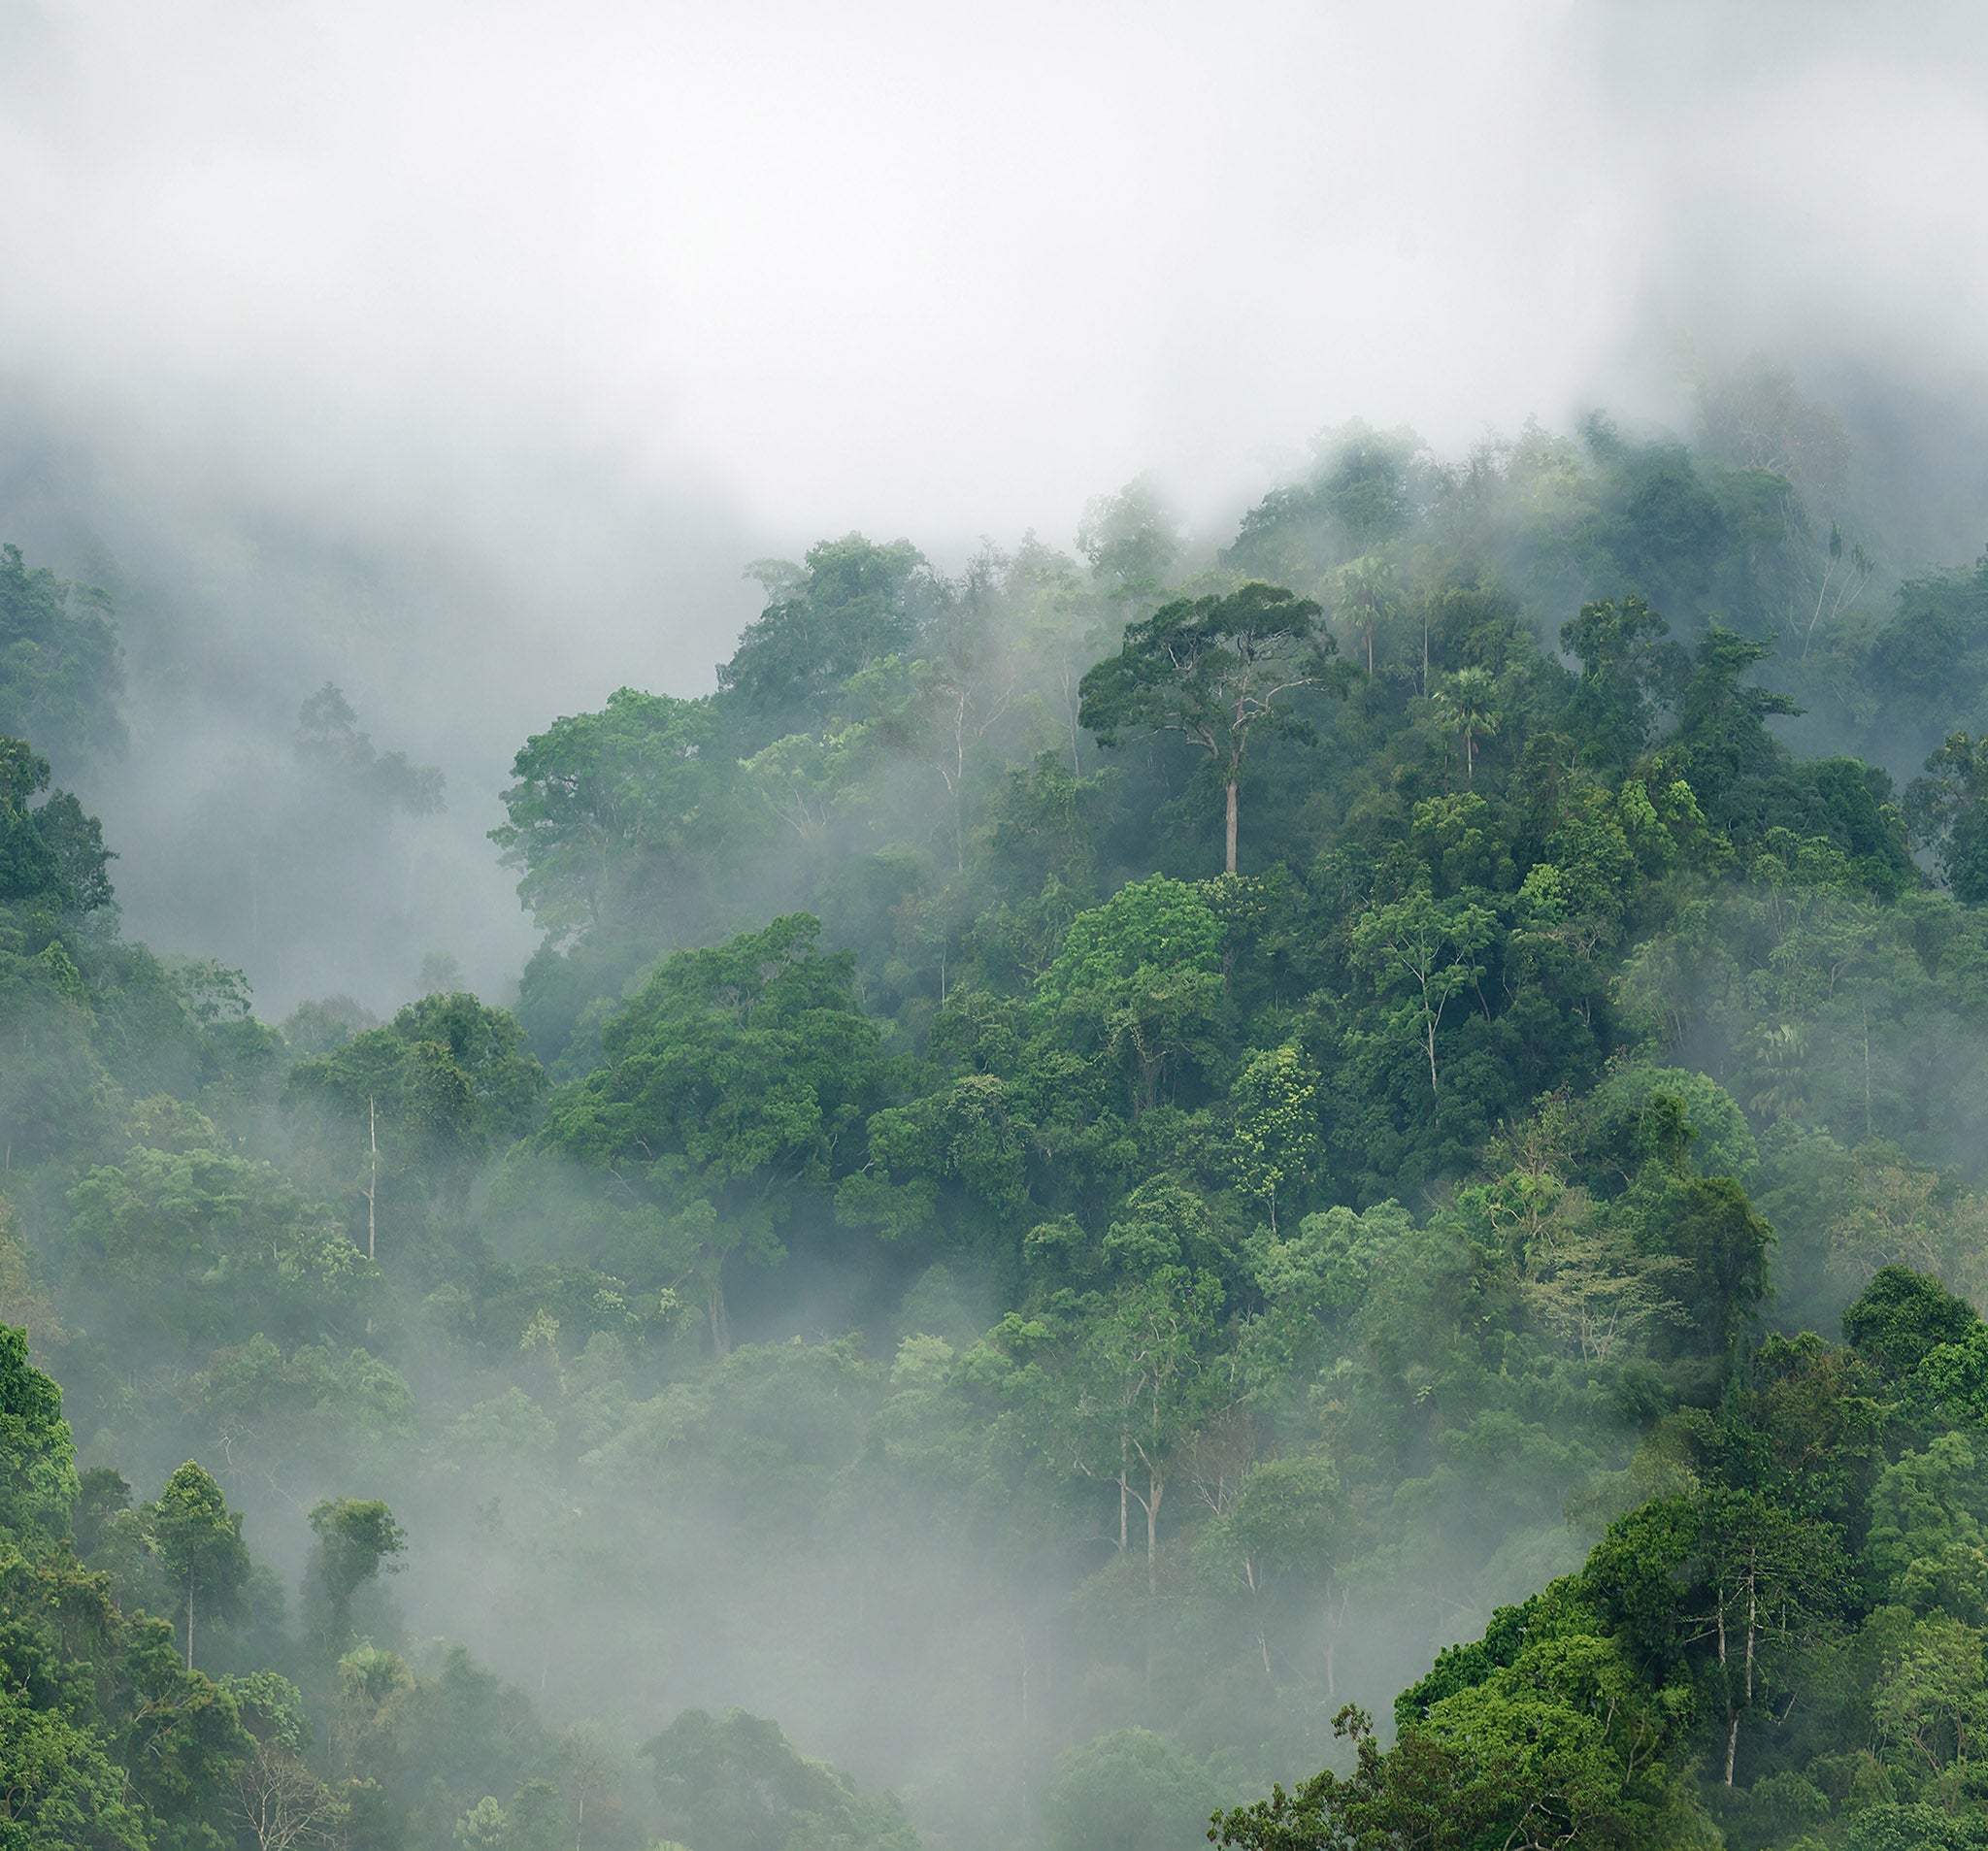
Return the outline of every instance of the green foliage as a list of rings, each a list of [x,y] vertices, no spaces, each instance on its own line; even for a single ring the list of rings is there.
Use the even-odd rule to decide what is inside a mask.
[[[210,1343],[239,1341],[260,1331],[281,1339],[322,1334],[357,1339],[378,1300],[378,1274],[330,1211],[308,1198],[276,1167],[226,1151],[213,1124],[191,1113],[183,1132],[190,1147],[163,1149],[137,1143],[121,1163],[95,1167],[70,1191],[70,1216],[59,1252],[59,1269],[123,1331],[196,1333]]]
[[[124,744],[124,729],[116,709],[123,682],[116,626],[109,598],[101,591],[61,581],[46,568],[29,568],[17,546],[0,546],[0,734],[32,740],[66,765],[82,765],[115,754]]]
[[[711,1851],[914,1851],[919,1839],[893,1795],[864,1797],[829,1764],[798,1754],[776,1723],[736,1708],[718,1717],[691,1708],[645,1745],[642,1753],[651,1760],[666,1831],[674,1837]]]
[[[88,604],[10,556],[34,648],[0,661],[0,1689],[31,1749],[10,1792],[49,1840],[219,1848],[276,1818],[377,1851],[915,1842],[893,1801],[866,1799],[775,1724],[690,1710],[653,1742],[656,1806],[584,1730],[561,1735],[466,1654],[399,1637],[374,1583],[400,1564],[403,1521],[475,1567],[476,1617],[552,1705],[698,1682],[792,1691],[804,1737],[843,1754],[861,1736],[948,1844],[1185,1842],[1223,1797],[1335,1756],[1334,1771],[1223,1820],[1233,1843],[1677,1846],[1962,1842],[1984,1797],[1988,920],[1971,876],[1980,784],[1980,569],[1879,583],[1883,544],[1849,505],[1839,431],[1785,380],[1753,375],[1707,387],[1697,446],[1532,428],[1452,469],[1408,434],[1347,429],[1252,511],[1220,557],[1185,541],[1147,481],[1088,510],[1076,551],[986,548],[943,578],[909,545],[840,540],[762,564],[763,611],[707,700],[620,691],[518,752],[495,838],[543,937],[515,1014],[462,993],[439,957],[384,1022],[348,997],[255,1022],[244,955],[162,959],[121,940],[97,827],[46,755],[109,749]],[[313,695],[282,762],[189,853],[200,884],[245,897],[246,929],[289,942],[442,798],[439,774],[375,748],[337,688]],[[315,1543],[295,1620],[243,1546],[294,1562]],[[1337,1706],[1404,1688],[1387,1750]],[[191,1453],[156,1504],[110,1469],[76,1472],[58,1375],[83,1456],[148,1481]]]
[[[1061,1756],[1044,1801],[1048,1819],[1047,1842],[1058,1851],[1190,1851],[1206,1839],[1208,1820],[1217,1801],[1217,1788],[1205,1769],[1152,1731],[1135,1728],[1104,1735]]]
[[[70,1432],[61,1415],[61,1397],[55,1383],[29,1361],[26,1331],[0,1324],[0,1537],[24,1545],[55,1539],[66,1532],[79,1490]]]
[[[715,722],[702,704],[618,689],[600,713],[567,717],[526,743],[512,768],[515,783],[503,795],[509,821],[490,833],[507,865],[520,870],[519,896],[554,942],[619,920],[634,909],[665,899],[656,887],[660,860],[671,855],[690,856],[707,844],[717,777]]]
[[[1082,679],[1079,720],[1106,747],[1143,733],[1176,735],[1206,756],[1228,804],[1227,873],[1237,873],[1237,793],[1252,731],[1288,725],[1288,702],[1300,691],[1326,685],[1335,641],[1317,628],[1320,606],[1277,586],[1254,581],[1228,595],[1170,602],[1148,618],[1128,624],[1120,652],[1092,668]]]
[[[878,546],[855,533],[812,547],[801,567],[767,560],[750,569],[767,588],[770,602],[760,617],[747,627],[732,659],[717,673],[726,710],[736,711],[766,739],[791,733],[794,722],[820,715],[847,680],[882,658],[914,655],[935,591],[925,560],[906,540]]]
[[[186,1666],[193,1669],[196,1601],[211,1618],[229,1615],[240,1600],[248,1580],[249,1561],[241,1535],[241,1516],[229,1508],[219,1484],[197,1462],[189,1461],[172,1473],[156,1502],[144,1507],[142,1524],[170,1582],[183,1591]]]
[[[313,1590],[322,1601],[324,1639],[342,1649],[349,1635],[351,1603],[360,1588],[382,1573],[398,1572],[407,1544],[406,1535],[383,1501],[344,1498],[321,1503],[310,1512],[309,1523],[318,1542],[311,1572]]]

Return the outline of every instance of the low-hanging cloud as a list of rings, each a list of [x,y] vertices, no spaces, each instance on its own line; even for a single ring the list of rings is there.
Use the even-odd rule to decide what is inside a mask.
[[[947,565],[982,536],[1068,538],[1086,499],[1150,468],[1210,537],[1322,428],[1353,415],[1410,424],[1450,454],[1535,413],[1553,423],[1592,404],[1688,424],[1690,373],[1767,347],[1852,396],[1876,374],[1934,407],[1976,390],[1988,275],[1971,190],[1988,158],[1988,17],[1967,4],[1918,8],[1907,35],[1853,5],[1635,6],[1544,0],[1385,10],[1349,4],[910,6],[534,4],[0,0],[0,148],[13,256],[0,302],[0,529],[60,571],[173,589],[207,707],[192,724],[210,757],[233,720],[275,740],[318,679],[339,678],[381,740],[444,765],[463,841],[451,939],[483,982],[513,968],[525,941],[515,916],[476,955],[469,921],[510,907],[481,841],[510,754],[525,733],[625,683],[697,693],[754,607],[740,566],[851,528],[911,536]],[[1976,468],[1911,543],[1930,554],[1981,527]],[[100,796],[139,897],[153,810]]]
[[[189,463],[246,491],[381,522],[445,514],[493,544],[512,497],[540,495],[548,459],[598,458],[658,497],[706,487],[753,523],[799,535],[853,522],[921,531],[1066,525],[1083,496],[1154,465],[1205,496],[1235,489],[1254,454],[1351,413],[1412,421],[1448,444],[1618,385],[1627,361],[1664,364],[1651,336],[1890,347],[1921,364],[1965,359],[1985,281],[1970,195],[1987,142],[1988,23],[1970,6],[1920,8],[1906,36],[1853,6],[1448,5],[1390,12],[1350,5],[909,7],[537,5],[13,5],[0,135],[18,264],[0,314],[0,350],[52,404],[178,474]]]

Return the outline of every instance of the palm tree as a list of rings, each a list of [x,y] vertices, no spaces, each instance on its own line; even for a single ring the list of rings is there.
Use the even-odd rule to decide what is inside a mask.
[[[1462,734],[1467,755],[1467,785],[1474,781],[1474,753],[1479,740],[1497,736],[1502,721],[1496,706],[1497,686],[1491,675],[1481,667],[1468,667],[1455,672],[1434,698],[1453,728]]]
[[[1398,610],[1399,598],[1393,568],[1382,558],[1370,554],[1354,559],[1342,568],[1339,575],[1339,602],[1337,611],[1365,644],[1367,673],[1371,678],[1375,669],[1375,643],[1376,629],[1388,624]]]

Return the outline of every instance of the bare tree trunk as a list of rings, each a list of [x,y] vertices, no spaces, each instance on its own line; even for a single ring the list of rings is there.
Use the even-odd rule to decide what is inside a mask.
[[[1127,1549],[1129,1538],[1128,1531],[1129,1502],[1127,1471],[1128,1438],[1121,1432],[1121,1461],[1117,1478],[1119,1510],[1118,1515],[1118,1546],[1121,1554]]]
[[[1733,1702],[1728,1685],[1729,1728],[1725,1760],[1723,1784],[1729,1788],[1733,1786],[1739,1719],[1738,1707]],[[1727,1663],[1727,1640],[1725,1620],[1723,1587],[1717,1592],[1716,1626],[1718,1663],[1723,1669]]]
[[[376,1211],[378,1158],[376,1103],[374,1096],[369,1095],[369,1129],[370,1160],[369,1180],[366,1196],[368,1204],[368,1251],[369,1261],[376,1259]]]
[[[189,1575],[186,1605],[186,1669],[189,1673],[193,1670],[194,1629],[194,1578]]]
[[[713,1281],[708,1306],[711,1332],[712,1337],[714,1357],[721,1361],[729,1355],[730,1347],[728,1319],[721,1276]]]
[[[1753,1700],[1755,1636],[1757,1616],[1757,1592],[1753,1575],[1749,1571],[1748,1584],[1748,1611],[1745,1655],[1744,1695],[1748,1706]]]
[[[1863,1008],[1864,1115],[1866,1122],[1867,1141],[1872,1136],[1872,1093],[1869,1014],[1868,1001]]]
[[[1238,872],[1239,781],[1233,777],[1226,784],[1226,872],[1232,876]]]

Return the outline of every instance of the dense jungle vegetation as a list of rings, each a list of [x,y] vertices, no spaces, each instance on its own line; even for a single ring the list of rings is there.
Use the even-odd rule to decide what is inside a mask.
[[[624,689],[522,743],[494,840],[544,937],[512,997],[464,994],[446,956],[389,1020],[335,996],[263,1022],[240,975],[121,935],[114,849],[76,796],[137,715],[108,601],[8,549],[0,578],[0,1846],[505,1851],[1176,1847],[1988,1847],[1988,566],[1900,560],[1861,522],[1841,426],[1760,368],[1710,388],[1690,443],[1592,421],[1439,460],[1407,432],[1337,431],[1218,547],[1183,537],[1149,482],[1094,503],[1071,553],[1030,538],[943,576],[911,545],[846,536],[753,568],[766,603],[703,699]],[[330,687],[301,690],[294,765],[259,827],[321,841],[316,888],[257,891],[257,908],[322,910],[446,793]],[[185,880],[256,851],[240,831]]]

